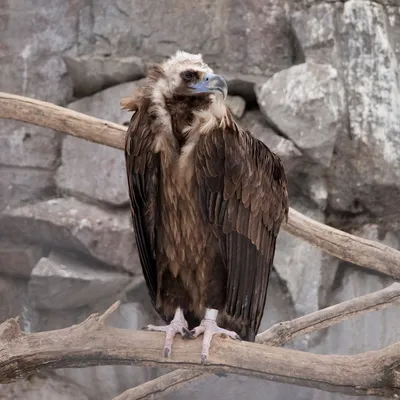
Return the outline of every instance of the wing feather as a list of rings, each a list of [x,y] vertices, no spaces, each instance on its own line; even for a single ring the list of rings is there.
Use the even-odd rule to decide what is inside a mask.
[[[157,283],[156,248],[156,223],[158,219],[158,212],[160,159],[159,154],[152,153],[152,145],[154,138],[154,134],[151,130],[145,107],[140,107],[134,114],[131,119],[126,138],[125,149],[125,158],[131,208],[132,219],[138,251],[143,273],[151,300],[154,307],[156,303]]]
[[[269,276],[275,252],[276,238],[281,224],[288,214],[287,182],[283,166],[278,156],[272,153],[265,144],[252,136],[250,132],[242,130],[234,122],[232,126],[221,128],[201,137],[196,150],[195,164],[196,176],[200,190],[200,199],[203,216],[211,225],[219,241],[223,259],[228,271],[226,313],[242,327],[242,337],[248,340],[254,340],[260,325],[265,304]]]

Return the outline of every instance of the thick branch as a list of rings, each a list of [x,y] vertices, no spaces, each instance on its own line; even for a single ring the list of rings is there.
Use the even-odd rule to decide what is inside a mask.
[[[392,305],[400,304],[400,283],[397,282],[384,289],[328,307],[290,321],[282,322],[274,325],[270,328],[257,336],[257,342],[276,346],[282,345],[300,336],[329,327],[343,321],[368,312],[386,308]]]
[[[278,323],[257,336],[256,342],[273,346],[280,346],[300,336],[322,329],[326,328],[348,319],[368,312],[386,308],[392,305],[400,304],[400,283],[397,282],[384,289],[353,299],[337,304],[290,321]],[[120,395],[125,397],[118,397],[114,400],[143,400],[157,397],[160,394],[164,394],[163,390],[170,392],[179,389],[178,383],[185,384],[191,380],[205,378],[207,374],[199,375],[198,371],[188,371],[180,369],[127,391]]]
[[[201,339],[184,341],[176,339],[173,345],[173,351],[169,359],[164,358],[162,352],[164,341],[164,334],[120,329],[107,327],[104,323],[105,318],[94,314],[84,322],[66,329],[28,334],[20,331],[16,319],[11,319],[0,325],[0,383],[8,383],[47,368],[86,367],[96,365],[131,364],[152,366],[159,365],[172,366],[211,373],[232,373],[348,394],[363,395],[391,396],[400,393],[400,381],[394,370],[400,366],[400,342],[381,350],[352,356],[321,355],[267,346],[260,344],[236,341],[215,337],[213,340],[208,364],[203,367],[200,363]]]
[[[126,128],[117,124],[99,119],[42,101],[20,96],[0,92],[0,118],[7,118],[21,121],[49,128],[91,141],[124,150]],[[400,279],[400,252],[394,249],[370,240],[360,238],[312,220],[291,208],[289,215],[289,222],[282,227],[292,234],[305,240],[332,255],[344,260],[382,273]]]

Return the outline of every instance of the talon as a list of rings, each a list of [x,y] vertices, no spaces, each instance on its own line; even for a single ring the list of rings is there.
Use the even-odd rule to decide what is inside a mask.
[[[202,353],[201,360],[201,364],[204,365],[206,363],[207,359],[207,355],[203,354]]]
[[[172,344],[175,336],[178,333],[184,338],[188,331],[187,326],[188,326],[187,322],[184,317],[182,310],[179,308],[175,311],[175,315],[173,319],[169,325],[161,326],[149,325],[142,329],[150,331],[163,332],[165,333],[164,352],[164,357],[168,358],[171,353]]]

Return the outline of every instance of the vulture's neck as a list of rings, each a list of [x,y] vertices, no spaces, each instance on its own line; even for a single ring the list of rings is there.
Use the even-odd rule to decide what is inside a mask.
[[[175,96],[174,98],[166,101],[166,106],[171,118],[172,131],[178,142],[180,147],[184,146],[186,142],[194,131],[194,130],[190,128],[200,123],[206,124],[210,124],[211,119],[215,121],[215,125],[218,124],[225,115],[226,110],[225,105],[219,105],[218,109],[214,103],[210,100],[209,96]],[[203,122],[199,122],[199,115],[201,120],[205,120]]]

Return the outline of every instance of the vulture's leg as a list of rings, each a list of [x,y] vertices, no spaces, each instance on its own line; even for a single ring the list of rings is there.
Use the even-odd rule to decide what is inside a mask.
[[[168,357],[171,352],[172,343],[175,336],[178,333],[185,337],[189,336],[188,324],[184,317],[183,311],[178,307],[175,312],[174,318],[169,325],[163,326],[148,325],[143,329],[153,331],[165,332],[166,336],[165,338],[164,351],[164,356]]]
[[[218,314],[218,310],[214,309],[206,308],[205,316],[198,327],[195,328],[190,331],[190,336],[193,338],[199,337],[198,336],[203,333],[204,335],[202,345],[201,361],[203,365],[208,358],[209,350],[211,343],[212,338],[214,334],[218,334],[225,335],[233,339],[237,340],[241,340],[240,336],[236,332],[227,330],[222,328],[218,327],[216,321]]]

